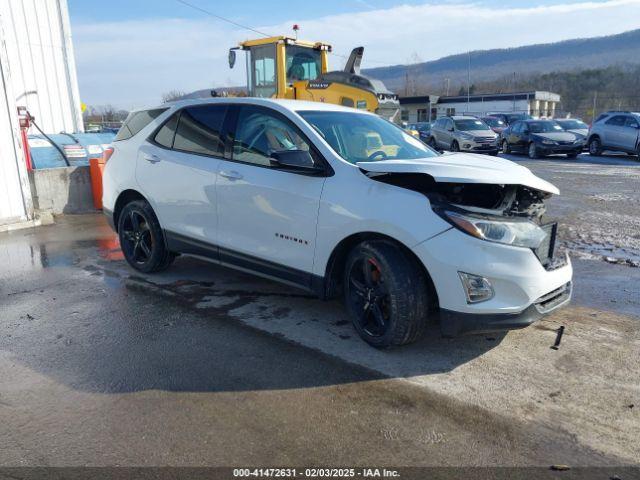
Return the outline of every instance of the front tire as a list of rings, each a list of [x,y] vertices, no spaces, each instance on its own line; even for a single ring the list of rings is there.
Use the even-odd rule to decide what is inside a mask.
[[[502,150],[504,154],[511,154],[511,149],[507,140],[503,140],[502,146]]]
[[[410,259],[400,246],[389,241],[381,240],[373,240],[361,243],[352,250],[347,259],[343,279],[345,304],[351,316],[354,327],[362,339],[373,347],[382,348],[407,344],[415,341],[423,334],[428,318],[428,290],[426,276],[414,259]]]
[[[572,152],[567,154],[567,158],[572,159],[576,159],[579,153],[580,152]]]
[[[450,149],[453,152],[460,152],[460,148],[458,143],[455,139],[451,144]]]
[[[602,145],[600,139],[597,137],[595,137],[591,139],[590,138],[588,147],[589,149],[589,154],[593,156],[600,156],[602,153]]]
[[[136,200],[127,204],[123,209],[118,218],[118,231],[121,248],[128,264],[139,271],[146,273],[159,272],[169,267],[176,256],[166,248],[164,234],[157,218],[150,204],[144,200]]]
[[[528,157],[531,159],[536,159],[540,157],[540,155],[536,146],[532,141],[529,145],[528,150]]]

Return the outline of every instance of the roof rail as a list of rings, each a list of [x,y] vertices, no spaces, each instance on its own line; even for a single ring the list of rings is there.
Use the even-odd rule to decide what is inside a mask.
[[[634,113],[630,111],[618,110],[609,110],[605,112],[602,113],[628,113],[626,114]]]

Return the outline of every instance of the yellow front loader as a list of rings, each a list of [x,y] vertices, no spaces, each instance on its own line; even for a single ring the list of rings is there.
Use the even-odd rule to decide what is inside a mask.
[[[246,41],[229,51],[229,64],[232,69],[236,60],[236,50],[246,51],[247,88],[249,96],[272,98],[294,99],[323,102],[367,110],[393,121],[399,121],[399,105],[398,96],[388,90],[382,82],[360,74],[360,65],[364,49],[360,47],[353,50],[343,71],[328,71],[328,56],[332,46],[319,42],[307,42],[284,36],[279,36]]]

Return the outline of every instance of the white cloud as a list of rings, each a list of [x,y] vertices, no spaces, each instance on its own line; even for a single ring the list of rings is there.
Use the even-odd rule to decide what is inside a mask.
[[[333,43],[335,53],[347,55],[354,46],[366,46],[363,66],[368,67],[405,63],[415,54],[426,61],[465,51],[509,47],[618,33],[638,27],[637,19],[640,15],[640,0],[612,0],[603,2],[586,2],[524,8],[492,7],[477,3],[402,5],[388,9],[338,15],[308,20],[294,18],[280,25],[256,26],[260,30],[276,34],[289,33],[293,22],[303,27],[299,37]],[[236,30],[214,19],[205,18],[201,20],[159,19],[108,23],[74,24],[73,30],[82,99],[89,104],[111,103],[126,108],[157,103],[162,93],[172,89],[189,91],[210,86],[238,85],[244,82],[244,63],[239,61],[233,72],[227,66],[227,50],[239,41],[254,36],[251,32]],[[345,59],[333,56],[332,68],[341,68]]]

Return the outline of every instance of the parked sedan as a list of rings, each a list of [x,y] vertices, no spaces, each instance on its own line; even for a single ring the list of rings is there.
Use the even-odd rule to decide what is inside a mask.
[[[505,129],[507,128],[507,124],[501,119],[497,117],[491,116],[482,117],[482,121],[484,121],[491,129],[493,131],[500,136]]]
[[[532,119],[532,116],[526,113],[489,113],[488,116],[495,118],[497,118],[503,122],[507,126],[511,125],[518,121]]]
[[[575,158],[583,150],[585,143],[585,138],[580,135],[566,131],[556,122],[552,120],[526,120],[516,122],[503,132],[502,149],[504,153],[520,153],[527,154],[531,158],[537,158],[552,154],[565,154],[570,158]]]
[[[589,126],[581,120],[577,119],[557,119],[556,122],[566,131],[580,135],[586,138],[588,135],[589,130]]]
[[[428,142],[432,126],[432,122],[419,122],[415,123],[408,124],[408,128],[417,131],[419,137],[424,143]]]

